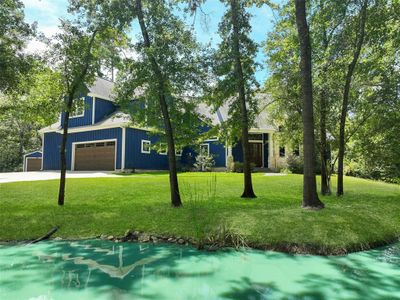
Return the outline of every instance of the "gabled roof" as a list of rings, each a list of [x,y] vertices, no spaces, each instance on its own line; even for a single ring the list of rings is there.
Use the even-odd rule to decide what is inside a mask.
[[[92,86],[88,87],[89,93],[90,95],[101,98],[107,100],[113,101],[114,97],[113,92],[114,83],[108,80],[98,77],[97,76]]]
[[[271,97],[267,94],[262,94],[260,93],[255,96],[259,105],[260,112],[255,119],[255,126],[250,130],[262,130],[275,131],[276,129],[270,122],[267,110],[267,106],[272,102]],[[211,119],[213,125],[221,124],[229,118],[229,103],[225,103],[225,104],[217,109],[215,113],[213,113],[211,108],[204,104],[205,108],[200,109],[200,112],[204,112],[205,116]]]

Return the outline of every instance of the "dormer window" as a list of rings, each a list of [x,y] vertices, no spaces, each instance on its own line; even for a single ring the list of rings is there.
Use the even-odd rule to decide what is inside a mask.
[[[75,118],[84,116],[85,108],[85,97],[81,97],[74,101],[73,106],[73,108],[70,113],[70,118]]]

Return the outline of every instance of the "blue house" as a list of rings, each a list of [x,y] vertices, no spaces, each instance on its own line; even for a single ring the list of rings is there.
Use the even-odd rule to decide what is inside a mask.
[[[149,134],[149,130],[132,126],[129,115],[122,113],[114,101],[112,95],[113,83],[104,79],[97,78],[93,85],[89,87],[86,95],[80,99],[76,111],[70,115],[69,128],[66,151],[67,155],[67,169],[76,171],[93,170],[163,170],[168,169],[167,153],[154,150],[153,146],[157,141],[157,137]],[[256,121],[257,127],[250,130],[250,137],[251,159],[256,167],[273,169],[278,166],[280,157],[278,148],[274,146],[273,137],[276,128],[269,125],[264,115],[260,114]],[[62,127],[63,113],[58,122],[40,130],[42,138],[41,163],[41,170],[60,170],[60,158],[59,154],[62,136]],[[242,161],[242,154],[240,142],[228,146],[216,138],[204,141],[199,147],[214,157],[215,168],[226,168],[228,161],[228,156],[233,156],[234,161]],[[223,123],[227,116],[227,108],[221,108],[214,114],[203,104],[198,110],[215,124]],[[191,165],[200,149],[185,148],[177,153],[178,163]]]

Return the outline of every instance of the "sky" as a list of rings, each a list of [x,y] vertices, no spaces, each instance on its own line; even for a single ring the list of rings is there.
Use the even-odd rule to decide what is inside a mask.
[[[25,13],[26,21],[30,23],[37,22],[38,30],[43,33],[49,38],[58,31],[59,19],[68,17],[67,8],[68,4],[68,0],[23,0],[25,7]],[[256,76],[257,80],[262,84],[268,75],[268,71],[265,65],[266,57],[262,50],[262,45],[267,38],[267,33],[273,29],[274,15],[272,11],[269,7],[265,6],[260,8],[253,7],[248,10],[252,14],[251,23],[252,29],[251,38],[260,45],[256,60],[262,67],[257,71]],[[195,30],[198,41],[202,43],[210,43],[214,48],[220,40],[217,31],[218,31],[218,25],[224,13],[225,9],[224,5],[218,0],[207,0],[202,9],[205,14],[199,13],[196,18]],[[28,52],[44,51],[45,46],[37,41],[32,41],[28,46]],[[186,21],[188,25],[193,23],[193,18],[189,17]]]

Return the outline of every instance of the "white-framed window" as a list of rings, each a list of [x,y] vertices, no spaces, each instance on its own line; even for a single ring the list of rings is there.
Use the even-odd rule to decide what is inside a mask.
[[[175,155],[178,156],[182,156],[182,149],[176,149],[175,151]]]
[[[167,144],[165,143],[160,143],[159,149],[158,152],[160,155],[167,155]]]
[[[210,155],[209,143],[208,145],[208,143],[204,143],[200,145],[200,154],[203,155]]]
[[[141,140],[141,153],[150,154],[151,150],[151,141],[147,140]]]
[[[73,104],[74,105],[72,110],[70,113],[70,118],[75,118],[84,116],[85,110],[85,97],[81,97],[81,98],[76,99]]]

